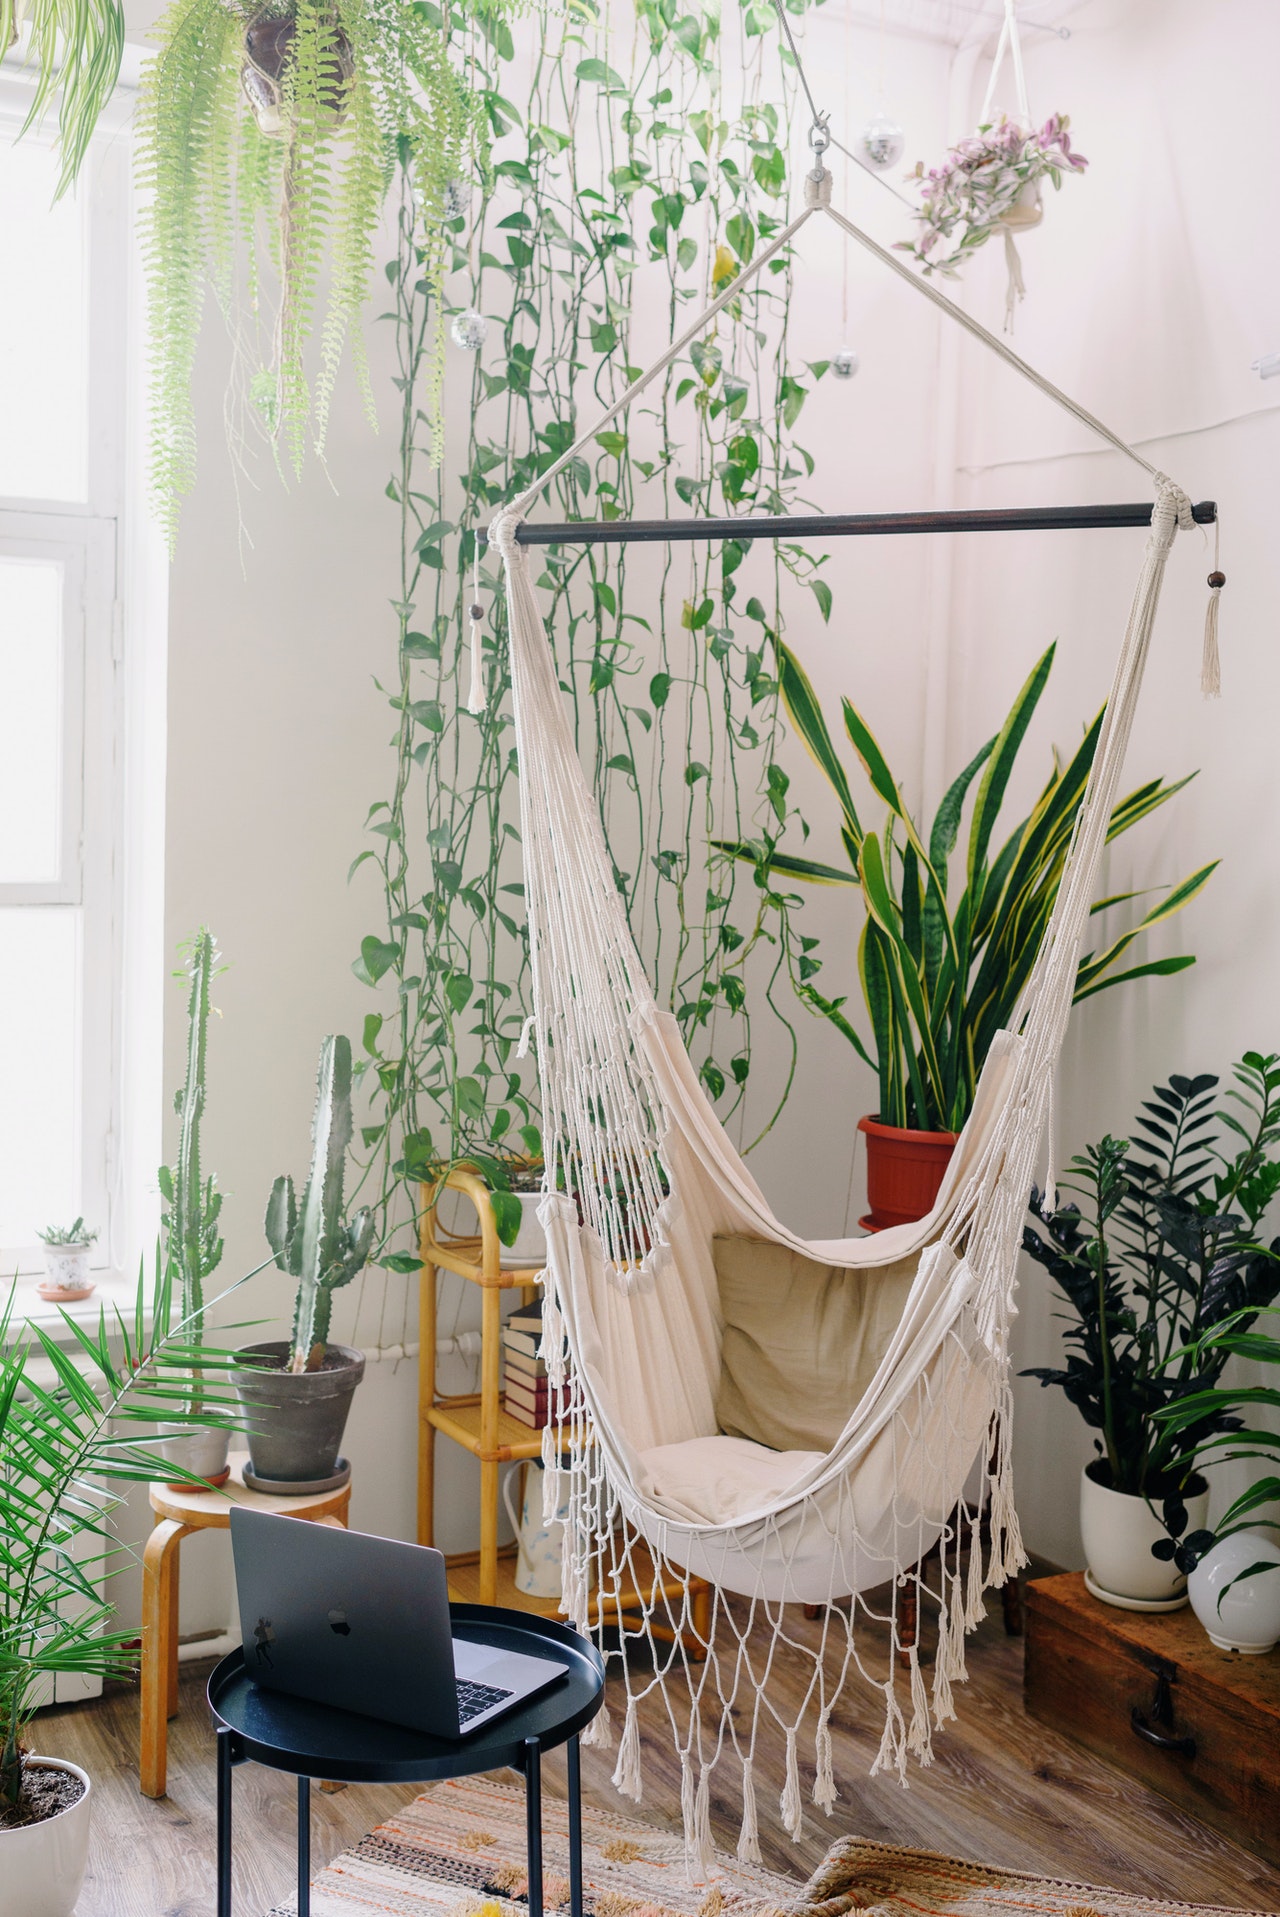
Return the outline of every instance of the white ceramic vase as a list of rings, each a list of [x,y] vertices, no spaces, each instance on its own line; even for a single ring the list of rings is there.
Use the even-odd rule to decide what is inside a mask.
[[[544,1194],[538,1192],[513,1194],[519,1199],[522,1215],[521,1224],[514,1244],[501,1249],[501,1265],[509,1269],[525,1267],[541,1268],[546,1264],[547,1253],[545,1233],[537,1215]]]
[[[1153,1557],[1151,1545],[1168,1536],[1158,1514],[1143,1497],[1115,1491],[1097,1481],[1086,1466],[1081,1479],[1080,1523],[1090,1589],[1098,1598],[1125,1607],[1174,1609],[1186,1603],[1186,1578],[1171,1561]],[[1189,1532],[1206,1527],[1208,1489],[1185,1497]]]
[[[1192,1610],[1216,1647],[1251,1655],[1266,1654],[1280,1641],[1280,1543],[1261,1532],[1237,1532],[1217,1542],[1201,1559],[1187,1581]],[[1232,1583],[1251,1566],[1260,1563],[1274,1567]]]
[[[45,1244],[44,1249],[45,1277],[36,1289],[47,1299],[72,1301],[89,1296],[96,1286],[88,1268],[92,1247],[88,1244]]]
[[[541,1465],[531,1460],[526,1467],[523,1509],[517,1521],[512,1498],[513,1472],[503,1482],[503,1495],[509,1517],[517,1536],[517,1558],[514,1579],[517,1590],[529,1596],[542,1599],[560,1598],[562,1593],[564,1532],[568,1511],[567,1491],[563,1504],[553,1519],[544,1517],[545,1472]]]
[[[26,1763],[68,1772],[80,1779],[84,1788],[79,1800],[49,1819],[22,1828],[0,1831],[0,1917],[72,1917],[85,1875],[89,1837],[91,1785],[88,1775],[73,1763],[53,1758],[30,1757]]]

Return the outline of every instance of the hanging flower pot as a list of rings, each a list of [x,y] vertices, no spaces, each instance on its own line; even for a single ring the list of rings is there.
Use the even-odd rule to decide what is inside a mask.
[[[1039,179],[1029,177],[1023,184],[1013,202],[1000,217],[1000,225],[1007,230],[1026,230],[1039,225],[1044,215],[1044,210]]]
[[[868,1214],[858,1221],[864,1229],[874,1231],[917,1221],[931,1212],[959,1135],[949,1131],[923,1131],[886,1125],[868,1115],[859,1120],[858,1129],[866,1138]]]
[[[287,138],[291,130],[285,79],[297,32],[296,9],[268,4],[255,13],[245,30],[241,85],[262,133],[272,138]],[[328,70],[319,89],[319,103],[333,129],[345,120],[355,68],[350,41],[334,22],[332,41],[324,56]]]

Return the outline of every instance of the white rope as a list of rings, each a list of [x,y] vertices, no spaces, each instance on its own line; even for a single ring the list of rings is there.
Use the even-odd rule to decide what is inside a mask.
[[[1018,113],[1021,120],[1029,127],[1031,123],[1016,13],[1016,0],[1004,0],[1004,15],[988,82],[979,116],[979,126],[990,125],[997,83],[1006,51],[1010,53],[1014,72]]]

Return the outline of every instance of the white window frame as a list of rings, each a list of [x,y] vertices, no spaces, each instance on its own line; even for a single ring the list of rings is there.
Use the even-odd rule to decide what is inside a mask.
[[[63,568],[64,769],[63,866],[57,884],[0,884],[0,904],[65,904],[81,910],[79,1146],[78,1184],[82,1214],[101,1229],[93,1260],[99,1290],[85,1307],[95,1319],[100,1304],[132,1299],[139,1253],[154,1239],[158,1210],[154,1176],[160,1153],[163,944],[163,807],[167,570],[163,547],[144,497],[145,318],[137,251],[130,125],[140,54],[130,46],[118,94],[102,118],[79,183],[86,197],[89,410],[86,498],[75,501],[0,496],[0,554],[55,559]],[[0,66],[0,163],[30,104],[30,77],[16,64],[17,49]],[[5,1272],[41,1270],[41,1246],[0,1246]],[[45,1317],[34,1295],[23,1308]]]

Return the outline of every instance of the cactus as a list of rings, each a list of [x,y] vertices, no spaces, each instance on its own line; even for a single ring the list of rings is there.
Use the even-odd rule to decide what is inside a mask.
[[[174,1098],[180,1124],[177,1163],[160,1168],[157,1181],[168,1208],[164,1217],[168,1261],[178,1284],[181,1314],[190,1342],[202,1343],[204,1327],[205,1282],[220,1262],[224,1245],[217,1228],[222,1199],[213,1176],[201,1178],[201,1125],[204,1103],[211,979],[220,968],[215,938],[203,927],[183,950],[189,979],[187,1059],[184,1084]]]
[[[351,1281],[365,1265],[372,1247],[374,1223],[371,1211],[361,1207],[348,1223],[343,1219],[343,1188],[346,1151],[352,1135],[352,1059],[349,1039],[331,1035],[324,1040],[321,1050],[314,1117],[312,1165],[299,1208],[290,1175],[275,1180],[267,1208],[264,1228],[278,1267],[299,1280],[288,1370],[295,1373],[318,1369],[324,1358],[329,1332],[333,1292]]]

